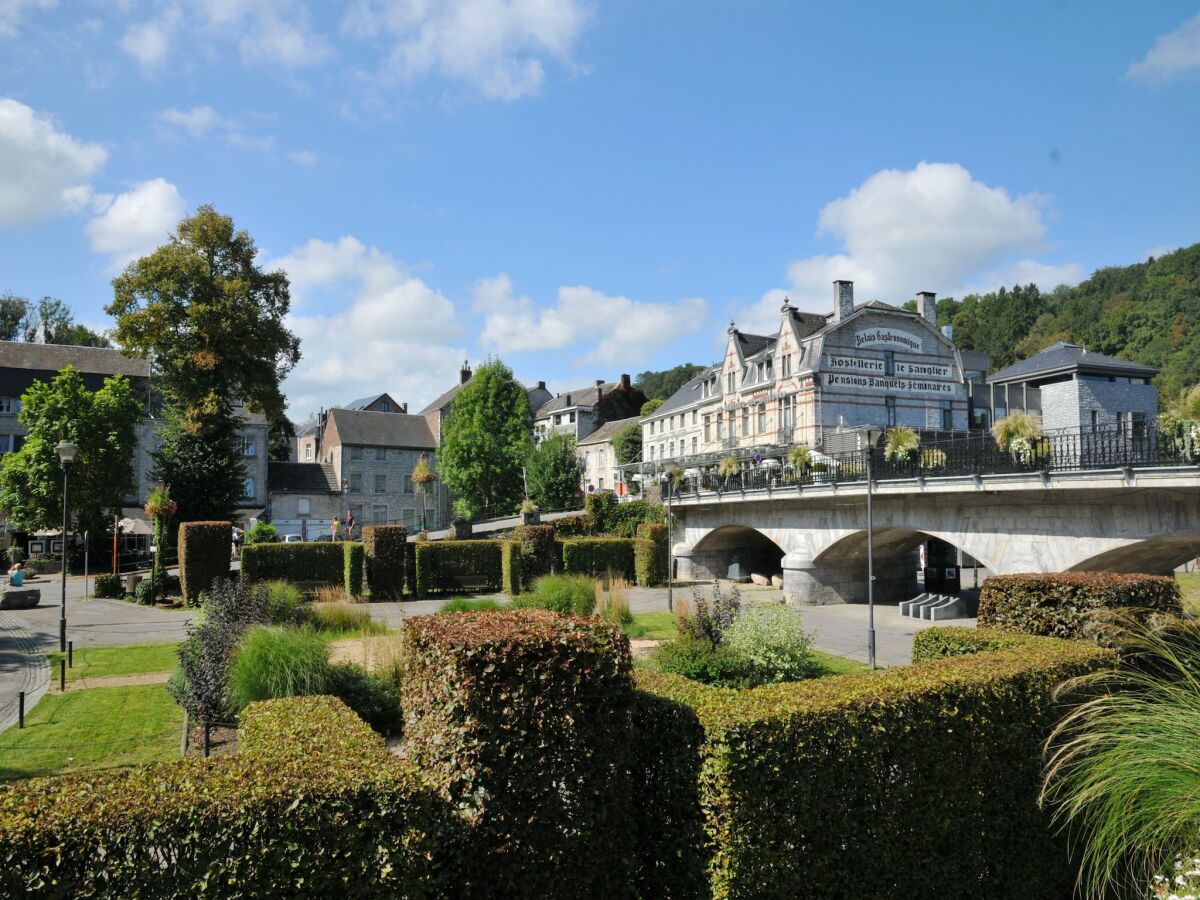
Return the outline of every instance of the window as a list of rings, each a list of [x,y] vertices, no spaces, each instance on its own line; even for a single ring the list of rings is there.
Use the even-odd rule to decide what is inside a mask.
[[[238,435],[238,450],[239,454],[248,457],[254,457],[256,454],[256,442],[254,436]]]
[[[382,473],[379,473],[374,475],[374,492],[378,494],[386,493],[386,475]]]
[[[349,478],[349,491],[353,493],[362,493],[362,477],[361,473],[352,473]]]
[[[731,410],[729,417],[729,436],[731,440],[737,438],[736,427],[736,423],[737,421],[735,412]]]
[[[388,507],[385,505],[373,505],[372,510],[372,520],[374,524],[382,525],[386,525],[388,521]]]
[[[895,427],[897,423],[896,408],[896,398],[893,396],[888,396],[885,398],[886,420],[887,427]]]
[[[650,459],[652,460],[656,459],[656,448],[654,445],[650,445]]]
[[[895,355],[893,351],[884,351],[884,375],[890,377],[895,375]]]
[[[363,448],[360,446],[350,446],[350,460],[359,460],[363,458],[362,452]]]
[[[409,509],[402,510],[403,524],[411,528],[415,527],[415,518],[416,520],[415,510]]]
[[[652,436],[655,434],[655,421],[650,421],[648,431],[649,435]]]
[[[574,423],[576,420],[576,415],[575,411],[570,411],[568,414],[568,423]]]
[[[791,360],[792,358],[790,354],[783,355],[781,360],[782,376],[785,378],[790,377],[791,373]]]
[[[1099,430],[1099,411],[1094,409],[1090,411],[1090,419],[1091,431],[1094,433]]]
[[[706,443],[711,442],[711,416],[706,415],[704,418],[703,427],[703,436]]]
[[[1146,435],[1146,415],[1144,412],[1134,411],[1133,412],[1119,413],[1119,419],[1123,421],[1122,434],[1135,440],[1143,439]]]
[[[597,479],[597,486],[598,490],[603,490],[605,485],[604,484],[604,477],[600,475]]]
[[[364,515],[364,508],[362,504],[355,504],[348,507],[349,514],[352,516],[356,524],[357,525],[362,523]]]
[[[413,494],[415,490],[415,486],[411,478],[411,472],[402,474],[402,480],[404,484],[403,491],[406,494]]]
[[[658,450],[659,458],[663,459],[667,458],[665,451],[667,446],[663,443],[658,444]]]
[[[20,402],[18,398],[8,397],[0,397],[0,415],[15,415],[19,412],[20,406]]]
[[[255,497],[255,482],[253,477],[247,477],[244,482],[244,498],[251,499]]]
[[[731,370],[727,376],[727,387],[728,391],[733,392],[735,389],[735,383],[736,373]]]
[[[943,400],[941,404],[941,410],[942,430],[949,431],[953,430],[953,415],[952,402],[949,400]]]
[[[598,450],[598,468],[606,468],[606,451],[602,448]]]
[[[697,437],[693,436],[691,440],[691,454],[694,456],[698,454],[698,441]]]
[[[375,449],[371,447],[363,447],[363,458],[369,460],[376,458]],[[380,458],[386,458],[386,449],[381,452]]]
[[[311,513],[311,500],[307,498],[299,498],[297,502],[297,511],[299,516],[309,516]]]
[[[757,412],[758,424],[758,433],[761,435],[766,434],[767,430],[767,407],[765,402],[759,404]]]
[[[311,443],[306,445],[306,460],[312,460],[314,455],[314,447]]]
[[[555,414],[553,422],[556,426],[562,424],[562,414]]]
[[[391,407],[390,402],[386,400],[381,401],[380,408],[382,412],[391,412]]]
[[[694,410],[693,409],[691,417],[691,423],[694,427],[698,422],[698,411]]]
[[[773,358],[768,358],[765,363],[765,374],[767,380],[773,380],[774,376],[773,371]]]
[[[675,454],[675,440],[671,440],[669,446],[670,458],[674,458]]]
[[[723,413],[718,413],[716,417],[716,435],[718,440],[723,439],[724,435],[723,418]]]
[[[795,404],[795,395],[790,395],[780,400],[780,429],[789,434],[794,426]]]

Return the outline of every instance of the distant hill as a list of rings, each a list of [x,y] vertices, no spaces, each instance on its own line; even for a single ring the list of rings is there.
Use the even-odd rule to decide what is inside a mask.
[[[634,386],[642,391],[648,400],[665,400],[681,387],[706,368],[700,365],[684,363],[667,370],[657,371],[646,371],[638,374],[634,381]]]
[[[1163,256],[1128,266],[1103,268],[1075,287],[1061,287],[1044,294],[1033,284],[991,293],[938,301],[938,325],[953,325],[955,342],[963,349],[988,351],[995,370],[1029,356],[1056,341],[1068,340],[1105,354],[1154,366],[1161,369],[1157,381],[1163,406],[1200,381],[1200,243]]]

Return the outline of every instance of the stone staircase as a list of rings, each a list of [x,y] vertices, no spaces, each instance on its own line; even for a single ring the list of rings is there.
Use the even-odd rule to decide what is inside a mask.
[[[936,621],[964,618],[968,618],[970,614],[964,599],[956,595],[949,595],[925,592],[910,600],[899,604],[900,615],[918,619]]]

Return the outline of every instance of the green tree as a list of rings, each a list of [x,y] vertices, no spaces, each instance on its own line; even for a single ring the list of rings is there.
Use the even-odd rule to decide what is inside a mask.
[[[643,404],[640,410],[640,416],[645,417],[652,415],[656,411],[666,402],[660,398],[656,398],[649,400]]]
[[[34,342],[99,347],[111,347],[110,343],[105,336],[75,322],[72,311],[63,301],[46,296],[35,304],[26,298],[11,294],[0,295],[0,340]]]
[[[181,408],[187,428],[200,432],[230,416],[232,402],[240,397],[248,408],[273,420],[284,413],[281,381],[300,359],[298,339],[286,328],[285,319],[290,307],[289,283],[283,271],[265,272],[256,265],[256,247],[248,232],[235,230],[233,220],[207,205],[179,224],[171,241],[131,264],[113,281],[114,299],[105,310],[117,320],[114,336],[120,347],[154,358],[155,385],[170,404]]]
[[[634,381],[634,386],[642,391],[649,400],[666,400],[681,387],[704,370],[704,366],[688,363],[684,363],[667,370],[657,371],[646,371],[637,375]]]
[[[78,372],[68,366],[49,381],[36,381],[22,397],[19,421],[29,433],[19,451],[5,455],[0,463],[0,512],[15,526],[26,531],[61,527],[63,474],[56,447],[65,440],[80,447],[71,471],[69,506],[79,529],[97,536],[106,532],[111,515],[121,509],[123,497],[134,490],[133,458],[136,426],[143,406],[127,379],[118,375],[107,378],[99,391],[89,391]]]
[[[532,416],[526,391],[502,361],[491,360],[480,367],[455,398],[443,429],[443,443],[438,455],[438,472],[444,484],[468,503],[475,517],[508,514],[517,508],[523,495],[521,467],[529,457]]]
[[[527,470],[530,497],[544,510],[562,510],[572,505],[579,490],[583,472],[576,449],[576,440],[573,435],[558,433],[548,437],[530,454]]]
[[[295,434],[295,427],[286,416],[279,416],[271,425],[268,435],[268,457],[271,461],[286,462],[291,458],[292,444]]]
[[[613,441],[614,452],[618,465],[624,466],[640,460],[642,453],[642,424],[634,422],[614,436]]]
[[[245,493],[245,470],[237,444],[237,422],[231,417],[211,424],[202,432],[189,428],[179,407],[167,406],[163,413],[163,424],[157,435],[162,444],[152,455],[154,462],[153,477],[158,481],[171,486],[171,495],[178,505],[177,522],[231,519],[234,509]]]
[[[30,310],[30,302],[25,298],[9,293],[0,296],[0,340],[9,341],[16,341],[24,339]]]

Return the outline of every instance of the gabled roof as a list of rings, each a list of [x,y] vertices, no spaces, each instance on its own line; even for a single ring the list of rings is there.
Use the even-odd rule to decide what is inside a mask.
[[[420,415],[442,410],[449,406],[460,391],[471,379],[466,382],[457,384],[440,395],[420,411]],[[525,386],[526,393],[531,397],[540,390],[545,390],[543,385],[535,385],[531,387]]]
[[[268,461],[268,493],[302,493],[306,494],[329,493],[340,493],[335,473],[332,465],[313,462],[284,462]]]
[[[737,331],[735,333],[744,359],[775,343],[777,339],[777,335],[756,335]]]
[[[577,441],[577,446],[605,443],[609,441],[626,428],[639,422],[641,418],[637,416],[607,422],[586,437]]]
[[[987,377],[988,383],[1005,383],[1043,378],[1061,374],[1077,373],[1123,376],[1152,377],[1159,372],[1156,368],[1090,351],[1078,344],[1060,341],[1032,356]]]
[[[543,418],[555,412],[573,408],[595,406],[597,402],[597,389],[606,394],[616,389],[620,386],[619,382],[607,382],[600,385],[592,384],[585,387],[563,392],[543,404],[534,414],[535,419]]]
[[[711,377],[715,374],[719,373],[720,367],[710,367],[697,375],[682,386],[674,393],[653,413],[645,418],[650,419],[657,419],[658,417],[689,406],[701,400],[701,385],[704,380]],[[718,378],[718,389],[721,382]]]
[[[344,405],[343,408],[353,410],[364,410],[381,400],[387,400],[392,406],[394,410],[399,411],[400,405],[388,393],[384,392],[376,395],[355,399]]]
[[[806,312],[792,308],[790,311],[792,319],[796,324],[800,338],[804,338],[819,331],[827,325],[828,319],[826,314]]]
[[[436,450],[436,443],[427,421],[423,416],[398,413],[387,413],[333,408],[328,411],[329,425],[333,427],[341,444]]]
[[[69,365],[73,366],[78,372],[106,375],[120,374],[131,378],[147,378],[149,374],[149,360],[129,357],[116,349],[6,341],[0,341],[0,367],[57,372]]]

